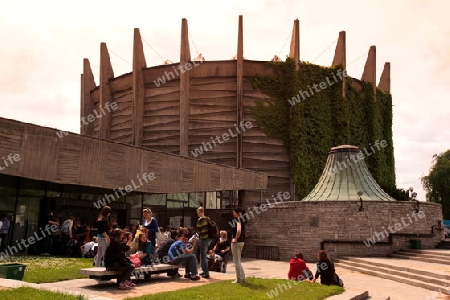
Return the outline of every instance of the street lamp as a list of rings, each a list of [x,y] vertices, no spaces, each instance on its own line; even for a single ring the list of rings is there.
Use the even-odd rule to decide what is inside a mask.
[[[362,199],[363,192],[362,191],[358,191],[357,195],[359,196],[360,200],[360,204],[359,211],[362,212],[364,211]]]

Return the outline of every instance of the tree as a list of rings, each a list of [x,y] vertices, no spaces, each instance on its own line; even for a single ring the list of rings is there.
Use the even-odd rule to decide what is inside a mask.
[[[428,201],[437,203],[442,204],[444,219],[450,219],[450,150],[448,150],[442,154],[436,155],[438,154],[433,155],[433,164],[430,170],[429,175],[421,178],[422,185],[427,192],[426,196]]]

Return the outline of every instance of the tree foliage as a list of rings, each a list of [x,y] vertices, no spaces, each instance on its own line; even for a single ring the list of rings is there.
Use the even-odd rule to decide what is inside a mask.
[[[436,153],[433,157],[433,164],[428,175],[421,178],[422,184],[424,188],[427,192],[426,196],[428,201],[442,204],[443,210],[444,219],[450,219],[450,150],[447,151],[438,155]]]

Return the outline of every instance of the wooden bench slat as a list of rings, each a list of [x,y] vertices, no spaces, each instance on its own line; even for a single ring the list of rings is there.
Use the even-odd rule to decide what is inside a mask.
[[[136,268],[134,272],[138,273],[151,272],[162,272],[167,270],[171,270],[179,268],[183,268],[182,267],[181,265],[159,264],[158,265],[148,266]],[[118,271],[110,271],[105,269],[107,268],[103,267],[93,267],[89,268],[79,269],[79,273],[87,275],[104,276],[113,275],[117,275],[121,273]]]

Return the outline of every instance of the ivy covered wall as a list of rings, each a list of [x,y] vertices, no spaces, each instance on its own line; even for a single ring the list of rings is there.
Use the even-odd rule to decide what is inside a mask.
[[[353,79],[342,75],[342,66],[325,67],[303,62],[300,67],[300,71],[296,71],[294,61],[288,58],[285,62],[272,62],[267,64],[275,70],[275,76],[263,76],[248,77],[254,88],[271,97],[270,101],[258,102],[252,109],[252,114],[261,129],[266,135],[282,139],[290,151],[291,175],[296,185],[297,199],[301,199],[312,190],[320,177],[331,147],[347,144],[360,147],[365,155],[365,161],[372,175],[386,192],[398,199],[406,196],[395,188],[395,171],[392,132],[392,96],[378,89],[374,96],[372,84],[362,82],[362,89],[352,85]],[[386,140],[388,146],[378,148],[373,144],[377,141]],[[342,97],[342,81],[346,80],[345,90],[346,98]]]

